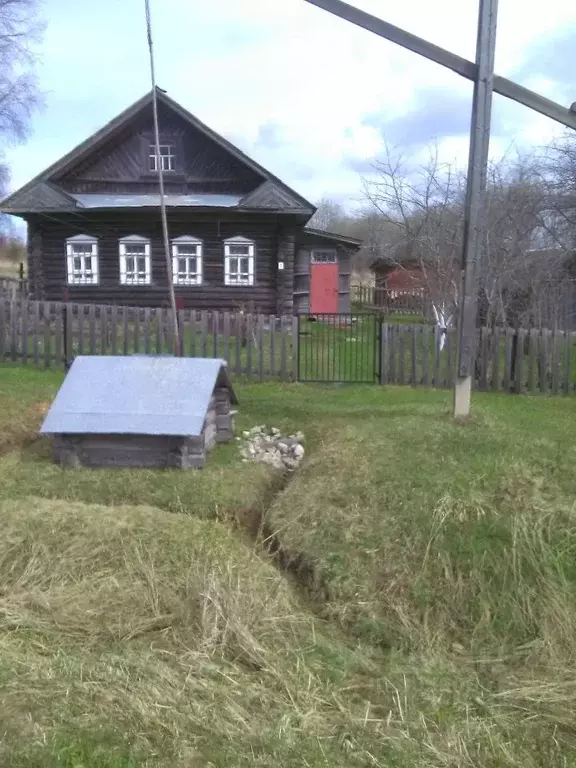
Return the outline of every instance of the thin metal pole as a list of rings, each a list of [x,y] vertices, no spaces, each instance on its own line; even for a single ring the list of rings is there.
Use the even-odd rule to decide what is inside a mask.
[[[162,163],[160,152],[160,139],[158,115],[157,93],[153,50],[152,29],[149,0],[144,0],[145,7],[152,90],[152,97],[156,166],[159,184],[160,206],[168,286],[173,324],[173,352],[176,357],[181,353],[180,345],[178,320],[172,273],[172,261],[171,257],[164,188],[164,183]]]
[[[479,10],[476,61],[478,69],[474,85],[464,223],[464,237],[462,261],[462,286],[459,310],[458,335],[458,358],[454,394],[454,416],[464,417],[469,415],[476,340],[476,327],[478,296],[478,269],[486,239],[486,188],[494,72],[494,64],[497,22],[498,0],[480,0]]]

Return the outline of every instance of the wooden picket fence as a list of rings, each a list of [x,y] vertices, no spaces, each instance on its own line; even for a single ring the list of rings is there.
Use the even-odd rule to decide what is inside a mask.
[[[383,315],[403,315],[428,318],[432,317],[432,305],[430,299],[423,290],[404,291],[390,290],[384,287],[356,285],[352,287],[351,297],[353,304],[359,308],[365,308],[377,311]]]
[[[26,280],[22,277],[14,277],[0,276],[0,299],[7,300],[19,300],[26,297],[28,290],[28,285]]]
[[[67,365],[78,355],[121,355],[142,354],[165,355],[174,354],[173,323],[169,309],[49,302],[0,300],[0,360],[39,364],[47,367]],[[261,380],[268,378],[289,380],[294,376],[292,317],[282,317],[211,311],[179,310],[178,317],[181,355],[226,359],[232,372]]]
[[[363,334],[359,330],[362,318],[352,314],[349,322],[339,322],[326,333],[322,332],[325,322],[319,317],[303,331],[295,317],[184,309],[178,312],[181,356],[224,358],[233,373],[254,379],[315,380],[309,361],[335,359],[340,365],[324,365],[322,381],[354,381],[348,366],[351,360],[359,361],[375,377],[362,379],[388,384],[443,388],[453,386],[456,370],[456,331],[423,324],[384,323],[375,315],[372,332]],[[67,366],[78,355],[121,355],[142,354],[165,355],[174,353],[173,326],[170,310],[165,309],[0,299],[0,361],[29,363],[51,367]],[[483,328],[478,331],[474,383],[475,389],[521,393],[571,394],[576,392],[576,332],[569,331],[494,329]]]
[[[475,389],[521,393],[570,394],[576,392],[576,332],[539,329],[530,330],[503,328],[483,328],[478,330],[474,378]],[[381,332],[381,346],[380,383],[442,388],[453,386],[456,373],[457,338],[455,329],[445,330],[427,325],[405,325],[384,323]]]

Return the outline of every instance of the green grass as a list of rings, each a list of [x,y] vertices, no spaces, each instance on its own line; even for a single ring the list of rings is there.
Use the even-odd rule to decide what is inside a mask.
[[[21,445],[34,439],[36,430],[56,391],[63,377],[61,371],[49,371],[27,370],[20,367],[3,365],[1,370],[0,381],[0,455],[15,446]]]
[[[336,315],[333,320],[327,319],[313,321],[303,317],[299,318],[299,381],[310,381],[375,382],[378,376],[379,321],[377,317],[372,315],[359,315],[350,317],[350,324],[345,324],[341,316]]]
[[[269,470],[240,462],[235,445],[216,447],[205,470],[190,473],[61,470],[50,463],[47,443],[30,441],[61,376],[31,369],[0,368],[0,403],[10,405],[3,425],[19,424],[0,459],[3,534],[0,540],[0,765],[126,768],[134,766],[377,766],[399,768],[573,768],[576,764],[576,556],[574,399],[475,394],[473,418],[465,424],[451,421],[449,392],[366,386],[239,383],[240,429],[264,423],[307,434],[304,465],[283,490]],[[282,552],[283,571],[274,567],[261,541],[254,542],[238,522],[261,515]]]

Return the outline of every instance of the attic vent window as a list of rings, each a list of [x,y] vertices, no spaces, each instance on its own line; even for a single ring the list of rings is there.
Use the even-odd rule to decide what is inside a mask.
[[[225,285],[234,286],[250,286],[254,285],[254,261],[255,247],[254,242],[242,237],[225,240]]]
[[[98,284],[98,243],[96,239],[89,236],[82,235],[69,238],[66,242],[67,270],[67,283],[70,285],[94,285]]]
[[[173,144],[159,144],[158,147],[159,152],[158,153],[159,157],[157,156],[155,144],[150,144],[149,157],[149,170],[152,172],[156,172],[159,170],[158,165],[158,160],[162,171],[169,172],[175,170],[175,157]]]
[[[151,283],[151,258],[150,241],[146,238],[134,235],[120,240],[119,247],[120,269],[120,283],[124,285],[147,285]]]

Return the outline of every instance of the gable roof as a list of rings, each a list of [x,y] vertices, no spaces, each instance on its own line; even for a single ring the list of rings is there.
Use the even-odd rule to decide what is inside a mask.
[[[300,198],[293,192],[283,185],[271,180],[267,180],[261,185],[253,191],[244,196],[238,203],[239,207],[247,209],[254,208],[278,209],[289,208],[298,209],[302,207]]]
[[[178,436],[200,436],[214,389],[219,386],[228,388],[232,404],[238,402],[229,379],[226,363],[219,359],[135,356],[80,356],[75,359],[41,427],[41,434],[132,434]]]
[[[43,185],[47,182],[57,183],[58,178],[84,160],[119,132],[144,109],[152,104],[154,91],[150,91],[69,152],[30,181],[19,190],[6,197],[0,204],[0,210],[7,212],[17,212],[51,210],[65,210],[65,208],[50,208],[42,204]],[[222,136],[210,128],[166,94],[162,89],[156,88],[157,100],[177,114],[189,125],[202,133],[243,164],[262,177],[263,184],[270,182],[278,191],[278,202],[284,196],[290,204],[285,206],[299,212],[314,214],[316,207],[286,185],[279,179]],[[269,208],[268,205],[259,206],[252,203],[249,208]],[[64,201],[52,200],[57,205]],[[57,190],[65,195],[62,190]]]
[[[358,250],[362,246],[363,242],[362,240],[356,238],[309,227],[305,227],[303,231],[303,236],[308,235],[312,236],[316,238],[324,239],[331,242],[335,242],[350,246]]]

